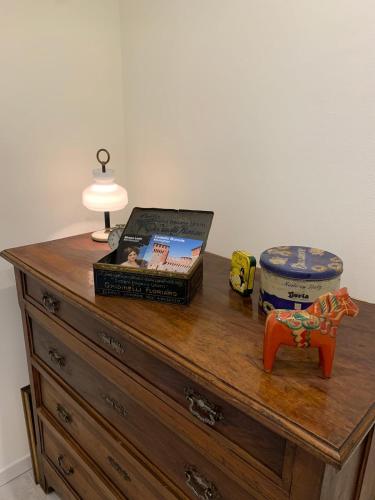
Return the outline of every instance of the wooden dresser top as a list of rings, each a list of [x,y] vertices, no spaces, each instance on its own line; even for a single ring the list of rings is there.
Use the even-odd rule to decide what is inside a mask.
[[[375,305],[359,302],[360,314],[355,318],[344,318],[338,332],[337,348],[332,379],[322,379],[316,350],[291,349],[284,346],[279,350],[272,375],[262,370],[262,351],[265,316],[258,312],[258,283],[251,299],[244,299],[230,289],[228,282],[230,260],[213,254],[204,254],[204,284],[189,306],[173,305],[134,299],[94,296],[92,264],[110,251],[106,244],[93,242],[87,234],[6,250],[1,255],[17,267],[51,284],[67,297],[120,328],[124,328],[143,345],[155,354],[227,399],[239,408],[271,428],[331,463],[341,466],[375,421]]]

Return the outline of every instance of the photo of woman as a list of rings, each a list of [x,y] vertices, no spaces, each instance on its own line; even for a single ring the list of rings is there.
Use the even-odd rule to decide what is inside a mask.
[[[127,247],[129,248],[125,248],[123,254],[125,259],[127,260],[123,262],[119,265],[129,267],[138,268],[140,267],[137,261],[139,253],[139,248],[135,247]]]

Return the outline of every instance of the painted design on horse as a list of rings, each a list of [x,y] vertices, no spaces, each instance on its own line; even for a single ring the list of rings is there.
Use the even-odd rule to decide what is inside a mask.
[[[346,315],[354,317],[358,314],[358,308],[349,296],[346,287],[335,292],[321,295],[308,309],[301,311],[276,309],[270,312],[267,317],[265,331],[263,357],[265,371],[270,372],[272,369],[277,350],[281,344],[302,348],[311,347],[318,347],[320,362],[325,377],[331,376],[336,343],[337,328],[343,316]]]

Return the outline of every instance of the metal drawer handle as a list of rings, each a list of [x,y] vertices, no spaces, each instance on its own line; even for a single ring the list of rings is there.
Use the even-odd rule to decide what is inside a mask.
[[[52,348],[49,351],[49,355],[52,362],[56,364],[61,368],[65,366],[65,358],[64,356],[59,354],[56,349]]]
[[[105,333],[103,332],[99,332],[98,334],[102,343],[107,345],[113,349],[111,350],[113,350],[119,354],[123,354],[125,351],[125,347],[115,338],[111,336],[109,336]]]
[[[119,402],[108,395],[104,394],[101,394],[102,399],[104,400],[106,404],[112,408],[123,417],[126,417],[128,413],[126,410]]]
[[[42,298],[43,305],[47,311],[53,314],[56,314],[59,308],[59,301],[57,300],[52,296],[47,293],[45,293]]]
[[[215,485],[199,474],[195,467],[191,466],[186,466],[185,469],[186,484],[194,493],[199,499],[204,500],[217,500],[221,498],[221,497]]]
[[[130,477],[126,471],[110,456],[108,456],[107,459],[110,464],[125,480],[130,481],[131,481]]]
[[[185,397],[189,404],[189,409],[190,413],[204,423],[214,427],[215,422],[225,419],[219,407],[210,402],[205,398],[190,388],[185,388]]]
[[[63,406],[59,404],[58,403],[56,408],[59,418],[67,424],[73,423],[72,422],[72,418],[71,416]]]
[[[68,476],[74,473],[74,470],[72,466],[65,467],[63,463],[64,461],[64,457],[63,455],[59,455],[57,460],[60,469],[64,474],[64,475]]]

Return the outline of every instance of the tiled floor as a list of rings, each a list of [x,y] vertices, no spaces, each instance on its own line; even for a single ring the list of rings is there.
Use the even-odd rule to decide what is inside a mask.
[[[34,483],[32,471],[30,470],[4,485],[0,487],[0,500],[61,500],[54,492],[48,495],[45,495],[42,489]]]

